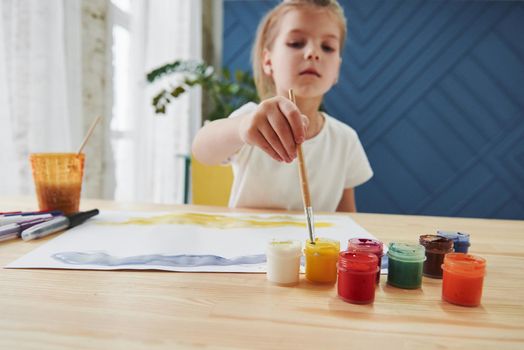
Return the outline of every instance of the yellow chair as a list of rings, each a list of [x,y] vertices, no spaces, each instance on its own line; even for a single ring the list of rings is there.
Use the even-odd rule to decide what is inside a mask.
[[[205,165],[197,161],[195,157],[191,157],[191,182],[192,204],[201,205],[224,206],[228,206],[229,197],[233,180],[233,176],[231,166],[221,166],[223,165],[211,166]]]

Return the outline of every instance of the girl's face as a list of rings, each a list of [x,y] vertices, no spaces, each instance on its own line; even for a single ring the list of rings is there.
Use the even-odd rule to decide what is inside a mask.
[[[340,53],[340,40],[341,32],[338,21],[334,14],[325,9],[321,9],[313,7],[305,7],[303,8],[290,10],[282,16],[279,22],[280,27],[270,50],[264,50],[263,68],[264,73],[272,77],[275,84],[276,94],[286,96],[289,89],[293,88],[295,95],[305,98],[321,97],[337,82],[341,60]]]

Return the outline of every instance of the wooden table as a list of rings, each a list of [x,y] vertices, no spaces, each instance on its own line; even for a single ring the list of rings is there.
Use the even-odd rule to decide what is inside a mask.
[[[441,301],[441,280],[424,278],[422,288],[417,290],[403,290],[388,286],[383,274],[373,305],[346,304],[337,297],[336,286],[311,285],[302,277],[298,287],[280,287],[269,284],[264,274],[202,273],[177,273],[154,271],[105,271],[0,269],[0,349],[177,349],[181,348],[290,349],[363,349],[366,345],[378,349],[434,349],[449,348],[472,349],[524,349],[524,221],[514,221],[372,214],[351,214],[351,218],[386,243],[393,240],[417,240],[420,234],[433,233],[438,229],[458,230],[471,233],[472,239],[471,252],[487,259],[488,267],[482,305],[475,308],[455,306]],[[5,265],[53,238],[48,238],[27,242],[15,240],[0,243],[0,265]],[[193,206],[143,205],[83,200],[83,209],[192,210]],[[32,198],[5,198],[0,198],[0,211],[20,209],[33,210],[37,207]],[[206,208],[212,211],[225,211],[225,208]]]

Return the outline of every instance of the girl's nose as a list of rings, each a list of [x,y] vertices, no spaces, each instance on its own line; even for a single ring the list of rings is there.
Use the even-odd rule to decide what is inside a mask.
[[[308,49],[305,54],[306,61],[307,60],[313,60],[318,61],[320,58],[318,53],[313,49]]]

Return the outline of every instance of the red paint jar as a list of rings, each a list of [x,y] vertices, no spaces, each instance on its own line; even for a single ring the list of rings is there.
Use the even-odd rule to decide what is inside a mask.
[[[380,275],[381,261],[383,254],[383,243],[377,240],[366,238],[353,238],[348,241],[348,246],[347,251],[355,251],[375,254],[378,259],[377,265],[379,269],[378,270],[376,276],[376,283],[378,284],[380,280]]]
[[[378,268],[377,263],[378,258],[375,254],[369,253],[350,251],[342,251],[339,256],[339,260],[337,265],[338,269],[338,294],[341,299],[350,303],[361,304],[368,304],[374,302],[376,282],[375,281]]]

